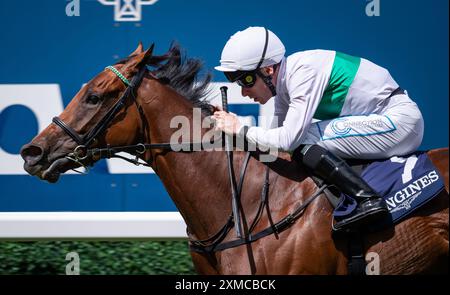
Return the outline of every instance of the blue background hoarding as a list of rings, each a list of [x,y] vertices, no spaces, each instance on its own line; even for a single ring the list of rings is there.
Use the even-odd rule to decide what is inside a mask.
[[[163,54],[174,40],[181,44],[189,56],[203,59],[206,70],[211,70],[218,62],[222,48],[230,35],[239,30],[253,25],[266,26],[278,35],[285,44],[288,54],[307,49],[331,49],[366,58],[388,69],[396,80],[420,106],[425,119],[425,135],[421,149],[427,149],[448,146],[448,52],[448,0],[421,1],[417,0],[339,0],[244,1],[206,0],[187,1],[175,0],[160,0],[151,5],[142,5],[144,1],[102,0],[66,1],[62,0],[22,1],[1,1],[0,2],[0,149],[0,211],[172,211],[176,209],[156,176],[152,174],[113,172],[105,161],[101,161],[88,176],[64,175],[57,184],[50,184],[16,171],[8,164],[21,147],[38,133],[40,119],[51,122],[50,105],[59,104],[66,106],[82,85],[108,65],[132,52],[140,39],[147,46],[154,42],[157,54]],[[114,5],[123,9],[128,2],[137,7],[141,4],[141,14],[137,14],[135,20],[122,21]],[[233,105],[231,110],[248,115],[258,116],[258,109],[251,105]],[[37,111],[19,103],[25,95],[38,102]],[[216,71],[213,81],[224,82],[224,77]],[[380,15],[371,16],[367,14],[368,7],[373,12]],[[67,16],[67,8],[73,13],[80,16]],[[33,87],[44,86],[43,91]]]

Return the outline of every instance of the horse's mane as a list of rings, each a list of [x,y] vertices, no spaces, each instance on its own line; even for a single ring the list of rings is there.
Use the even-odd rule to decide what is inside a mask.
[[[199,107],[208,115],[212,115],[214,108],[213,106],[209,104],[206,98],[210,91],[209,85],[212,77],[212,73],[208,72],[201,78],[199,74],[203,68],[203,63],[201,60],[193,58],[187,58],[177,43],[172,43],[168,51],[163,55],[153,55],[149,57],[146,63],[149,66],[153,67],[152,74],[163,83],[172,87],[175,91],[189,100],[193,103],[194,107]],[[130,56],[116,63],[122,63],[126,62],[134,56]]]

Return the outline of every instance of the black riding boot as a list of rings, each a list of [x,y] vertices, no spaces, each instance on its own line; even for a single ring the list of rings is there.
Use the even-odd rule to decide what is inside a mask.
[[[387,216],[388,210],[384,201],[356,172],[342,159],[323,148],[317,145],[300,146],[294,153],[294,159],[300,160],[302,164],[308,167],[314,173],[321,177],[328,183],[336,186],[342,192],[355,198],[358,203],[357,208],[352,212],[350,216],[338,221],[334,224],[334,230],[339,231],[347,229],[357,229],[372,222],[383,218]]]

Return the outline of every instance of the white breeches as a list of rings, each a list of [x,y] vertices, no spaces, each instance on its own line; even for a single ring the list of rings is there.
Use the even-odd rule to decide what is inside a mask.
[[[391,98],[388,106],[379,114],[372,114],[364,116],[349,116],[341,117],[331,120],[317,122],[312,124],[304,141],[303,144],[317,144],[329,150],[338,156],[345,158],[374,159],[378,159],[405,155],[415,151],[420,145],[422,141],[424,129],[424,123],[422,115],[416,104],[406,95],[398,95]]]

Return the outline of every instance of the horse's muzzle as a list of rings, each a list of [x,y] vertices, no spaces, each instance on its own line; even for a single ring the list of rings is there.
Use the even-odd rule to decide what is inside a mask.
[[[25,145],[21,149],[20,153],[25,162],[25,165],[32,166],[34,166],[39,163],[43,157],[44,153],[44,149],[41,147],[35,144],[30,143]]]

